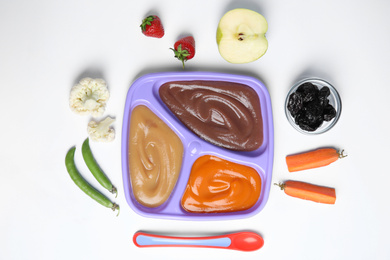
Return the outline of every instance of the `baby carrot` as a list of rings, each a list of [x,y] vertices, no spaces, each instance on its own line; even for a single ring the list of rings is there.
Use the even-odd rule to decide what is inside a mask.
[[[335,189],[327,187],[319,186],[308,183],[296,181],[291,181],[291,180],[284,183],[274,184],[279,186],[287,195],[298,198],[315,202],[327,204],[335,204],[336,196]]]
[[[81,175],[77,169],[74,162],[75,146],[68,151],[68,152],[65,159],[65,164],[68,172],[71,178],[78,187],[85,193],[90,197],[102,205],[108,208],[111,208],[113,211],[118,210],[118,215],[119,213],[119,205],[113,203],[106,197],[89,184]]]
[[[286,156],[286,161],[289,172],[293,172],[298,171],[315,168],[322,167],[330,164],[336,161],[340,158],[347,157],[343,153],[344,149],[340,152],[333,148],[322,148],[316,150],[298,154]]]

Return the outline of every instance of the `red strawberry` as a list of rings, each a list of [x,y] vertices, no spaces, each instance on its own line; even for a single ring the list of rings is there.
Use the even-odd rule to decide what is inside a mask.
[[[150,37],[161,38],[164,36],[164,29],[162,25],[161,21],[159,17],[155,15],[152,15],[145,18],[140,26],[143,34]]]
[[[178,40],[174,45],[174,49],[170,48],[174,51],[175,55],[175,58],[179,59],[183,64],[183,69],[184,67],[184,62],[193,58],[195,54],[195,41],[193,37],[192,36],[188,36]]]

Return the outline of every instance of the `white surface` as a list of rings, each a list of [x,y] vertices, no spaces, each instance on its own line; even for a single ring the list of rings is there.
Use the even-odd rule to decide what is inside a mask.
[[[390,212],[389,207],[389,113],[390,25],[390,2],[377,0],[369,1],[226,1],[218,0],[178,1],[49,1],[0,1],[0,88],[2,119],[0,162],[0,188],[2,205],[0,215],[0,259],[185,259],[390,259],[388,241]],[[196,57],[186,63],[186,70],[201,70],[218,71],[256,76],[267,85],[272,99],[275,131],[275,151],[273,183],[288,179],[300,180],[337,188],[337,203],[332,206],[317,204],[288,197],[274,185],[264,211],[249,219],[217,222],[192,222],[149,219],[136,215],[128,206],[123,195],[120,154],[121,124],[125,99],[129,86],[138,76],[157,71],[182,70],[180,62],[174,59],[170,48],[178,36],[191,33],[196,41]],[[88,198],[73,184],[65,169],[64,160],[67,149],[76,144],[76,163],[83,174],[93,185],[97,182],[88,175],[81,158],[80,147],[86,136],[86,126],[91,117],[74,115],[67,106],[70,88],[83,76],[102,77],[108,82],[111,95],[105,115],[116,116],[117,139],[111,144],[91,143],[95,157],[120,191],[117,201],[122,209],[119,217]],[[293,129],[285,118],[283,107],[286,94],[290,86],[303,76],[317,76],[332,82],[341,95],[343,108],[340,120],[330,132],[317,136],[305,136]],[[247,7],[263,13],[269,23],[269,51],[257,62],[241,65],[228,64],[218,53],[215,37],[218,21],[226,11],[235,7]],[[265,244],[261,250],[249,253],[227,250],[168,248],[139,249],[132,244],[132,235],[139,230],[178,235],[212,235],[243,230],[252,230],[264,236]],[[313,149],[322,146],[333,146],[347,149],[349,157],[324,168],[298,173],[288,173],[284,159],[287,154]],[[159,14],[167,31],[163,39],[147,38],[140,33],[139,23],[149,13]]]

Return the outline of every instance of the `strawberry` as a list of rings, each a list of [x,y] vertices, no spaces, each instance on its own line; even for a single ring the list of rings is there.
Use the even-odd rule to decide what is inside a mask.
[[[188,36],[178,40],[174,45],[174,49],[170,49],[174,51],[175,57],[176,58],[183,62],[183,69],[184,67],[184,62],[193,58],[195,54],[195,41],[193,37],[192,36]]]
[[[152,15],[145,18],[140,26],[143,34],[149,37],[162,38],[164,35],[164,29],[162,25],[161,21],[159,17],[155,15]]]

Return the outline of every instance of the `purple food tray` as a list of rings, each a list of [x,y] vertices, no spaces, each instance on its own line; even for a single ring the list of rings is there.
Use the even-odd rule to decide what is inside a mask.
[[[137,79],[129,89],[126,100],[123,120],[122,139],[122,167],[124,191],[127,202],[136,213],[146,217],[185,220],[221,220],[245,218],[255,215],[263,209],[268,199],[272,176],[274,145],[274,135],[271,102],[268,91],[262,82],[255,78],[247,76],[210,72],[163,72],[144,75]],[[233,151],[213,145],[195,135],[191,130],[181,123],[165,105],[159,97],[159,87],[167,82],[176,81],[192,81],[190,80],[223,81],[241,83],[253,88],[259,96],[263,123],[263,143],[257,150],[246,152]],[[128,150],[130,118],[133,108],[139,105],[145,105],[168,125],[179,137],[183,143],[184,151],[181,171],[175,187],[167,201],[161,206],[154,208],[145,207],[136,201],[132,191],[129,170]],[[190,213],[184,210],[181,205],[181,199],[187,184],[193,163],[202,155],[214,155],[233,162],[249,166],[256,169],[262,180],[261,194],[256,204],[248,210],[225,213]]]

